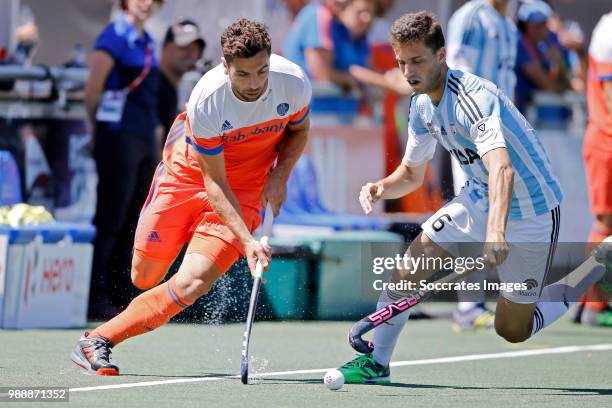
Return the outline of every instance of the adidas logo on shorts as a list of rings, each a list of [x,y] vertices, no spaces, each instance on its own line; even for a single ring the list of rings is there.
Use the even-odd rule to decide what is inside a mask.
[[[151,231],[149,235],[147,237],[147,241],[152,242],[161,242],[161,240],[157,232],[155,231]]]

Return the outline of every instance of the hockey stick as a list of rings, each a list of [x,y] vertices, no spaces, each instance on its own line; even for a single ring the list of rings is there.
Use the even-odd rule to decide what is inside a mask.
[[[258,260],[256,267],[253,286],[252,289],[244,334],[243,339],[241,361],[241,380],[243,384],[248,384],[248,351],[251,332],[254,319],[261,282],[261,278],[263,273],[263,267]],[[262,245],[267,245],[273,222],[273,212],[270,204],[268,202],[264,216],[262,230],[262,234],[260,241]]]
[[[410,309],[420,303],[428,299],[438,292],[434,289],[430,290],[417,290],[409,294],[405,297],[392,303],[363,318],[352,326],[348,335],[348,339],[351,346],[359,353],[368,354],[372,352],[374,348],[372,343],[363,339],[362,336],[381,324],[385,323],[394,317]],[[479,269],[474,268],[461,274],[453,272],[433,282],[434,287],[450,283],[458,282]]]

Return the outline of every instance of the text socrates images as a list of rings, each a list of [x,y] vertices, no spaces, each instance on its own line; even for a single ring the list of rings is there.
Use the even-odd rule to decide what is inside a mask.
[[[486,270],[485,258],[481,256],[477,257],[432,257],[423,255],[415,257],[397,254],[393,257],[377,257],[372,259],[372,274],[379,275],[396,270],[407,271],[409,275],[413,275],[418,270],[423,269],[441,271],[447,271],[461,275],[467,272],[474,272]],[[417,281],[409,279],[403,279],[396,282],[389,282],[383,279],[374,279],[372,283],[373,289],[377,291],[390,290],[406,292],[418,290],[451,291],[479,291],[483,289],[489,291],[525,291],[529,289],[529,282],[500,282],[483,280],[482,282],[467,282],[462,280],[457,282],[433,282],[428,279],[421,279]]]

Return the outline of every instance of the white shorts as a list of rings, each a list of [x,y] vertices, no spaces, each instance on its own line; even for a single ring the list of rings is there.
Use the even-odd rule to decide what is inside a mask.
[[[515,303],[528,304],[537,302],[552,262],[560,225],[560,211],[557,207],[548,213],[522,220],[509,220],[506,229],[506,239],[510,247],[509,255],[503,264],[497,267],[498,277],[505,287],[525,284],[528,290],[518,290],[510,289],[500,291],[505,298]],[[463,244],[484,244],[486,237],[486,228],[488,220],[488,214],[477,208],[467,194],[460,194],[438,211],[422,225],[423,231],[431,240],[454,256],[466,256]],[[477,247],[482,251],[482,245],[464,245],[471,248]],[[468,256],[483,256],[481,251],[479,255],[471,252]]]

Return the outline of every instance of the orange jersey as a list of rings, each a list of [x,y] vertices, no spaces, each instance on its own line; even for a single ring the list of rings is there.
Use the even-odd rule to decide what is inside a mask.
[[[595,28],[593,34],[589,50],[589,64],[587,88],[587,96],[589,119],[589,124],[592,129],[602,136],[607,136],[612,138],[612,112],[609,113],[603,86],[604,81],[612,81],[612,13],[603,16]]]
[[[246,102],[238,99],[232,91],[230,82],[221,64],[204,75],[192,92],[186,111],[180,115],[168,136],[163,155],[164,166],[180,183],[203,185],[203,176],[194,152],[209,155],[224,154],[228,182],[241,205],[259,208],[260,198],[267,176],[277,157],[276,146],[282,138],[288,125],[299,125],[308,114],[312,92],[309,80],[298,66],[280,56],[271,54],[268,87],[262,96],[254,102]]]

